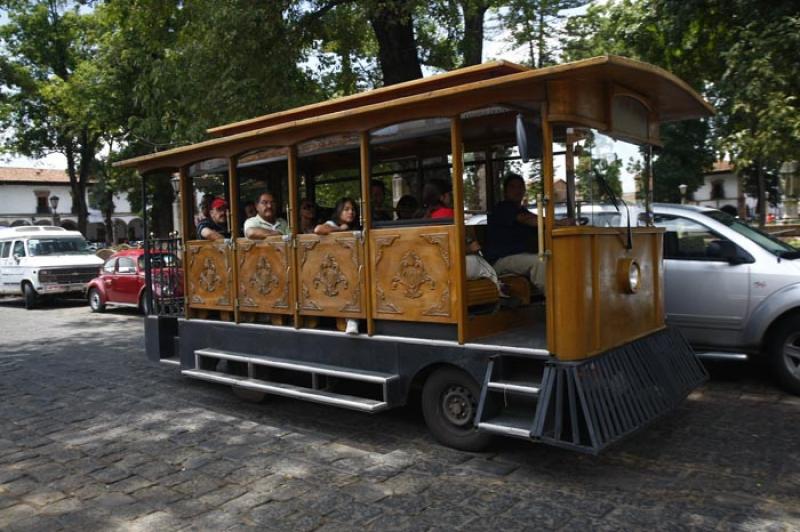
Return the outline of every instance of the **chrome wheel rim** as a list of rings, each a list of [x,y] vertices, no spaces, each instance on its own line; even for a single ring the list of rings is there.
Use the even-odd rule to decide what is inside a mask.
[[[475,402],[472,394],[466,387],[455,385],[449,387],[442,396],[442,406],[443,414],[446,420],[453,425],[461,428],[471,426],[474,419],[475,409]]]
[[[791,375],[796,379],[800,380],[800,332],[799,332],[788,335],[783,345],[782,351],[783,355],[783,362]]]
[[[100,306],[100,299],[99,295],[96,291],[92,291],[91,295],[90,296],[90,304],[91,308],[97,310]]]

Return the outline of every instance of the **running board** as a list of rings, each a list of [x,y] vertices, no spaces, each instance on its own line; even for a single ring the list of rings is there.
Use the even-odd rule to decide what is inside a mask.
[[[268,393],[340,407],[372,413],[388,408],[388,403],[359,397],[335,394],[321,390],[315,390],[287,384],[256,380],[232,375],[226,375],[215,372],[203,370],[184,370],[180,373],[186,376],[198,379],[241,387],[247,389],[261,391]]]
[[[181,370],[181,374],[194,378],[294,398],[365,412],[374,413],[396,406],[400,381],[399,375],[354,369],[311,362],[305,362],[274,357],[254,355],[207,348],[195,350],[195,368]]]

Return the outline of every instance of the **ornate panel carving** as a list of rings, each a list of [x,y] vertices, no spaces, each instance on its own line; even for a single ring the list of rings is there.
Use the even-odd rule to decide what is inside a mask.
[[[188,276],[188,300],[190,308],[224,310],[233,310],[232,286],[233,282],[232,267],[233,254],[230,246],[222,241],[192,241],[187,244],[186,253]]]
[[[239,306],[241,311],[278,314],[290,314],[292,310],[292,275],[289,253],[291,242],[283,240],[282,236],[273,236],[264,240],[256,241],[240,238],[237,243],[238,277],[238,292]]]
[[[299,305],[300,314],[342,317],[362,318],[366,316],[363,285],[365,281],[363,273],[363,243],[360,236],[350,231],[323,236],[311,235],[299,235],[297,248],[300,280]]]
[[[376,319],[452,323],[456,321],[455,302],[456,297],[454,274],[451,267],[454,250],[453,240],[455,233],[453,226],[437,226],[433,227],[410,227],[373,230],[370,237],[373,250],[374,288],[371,294]]]

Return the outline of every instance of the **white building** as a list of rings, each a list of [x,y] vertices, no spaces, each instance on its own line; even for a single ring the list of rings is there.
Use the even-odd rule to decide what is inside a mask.
[[[62,170],[5,167],[0,169],[0,227],[27,225],[59,225],[68,229],[77,230],[77,217],[73,204],[68,174]],[[141,218],[133,213],[125,195],[115,195],[113,199],[114,205],[112,242],[117,243],[124,240],[143,240],[143,223]],[[106,231],[100,211],[92,208],[90,202],[89,219],[86,236],[89,241],[106,241]]]
[[[729,161],[716,161],[711,170],[705,173],[704,182],[689,198],[689,203],[717,208],[729,207],[735,209],[740,217],[748,219],[756,217],[757,198],[746,194],[742,183],[737,177],[734,166]],[[767,214],[779,217],[781,208],[768,205]]]

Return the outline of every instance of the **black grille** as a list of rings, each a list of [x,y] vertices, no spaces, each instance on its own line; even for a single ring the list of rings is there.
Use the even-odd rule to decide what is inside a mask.
[[[86,283],[98,276],[98,267],[80,267],[82,268],[48,269],[39,271],[39,281],[42,283],[54,283],[63,284]]]

